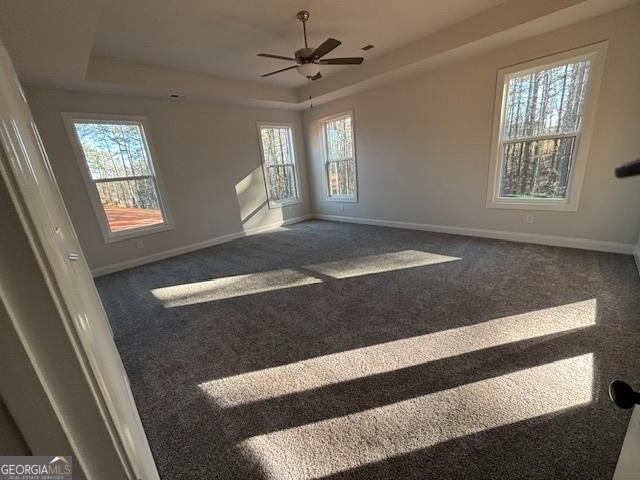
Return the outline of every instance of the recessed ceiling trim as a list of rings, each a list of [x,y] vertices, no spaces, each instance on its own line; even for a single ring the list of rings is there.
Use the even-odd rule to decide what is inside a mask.
[[[534,1],[510,0],[498,6],[473,16],[415,42],[380,56],[373,56],[357,69],[346,70],[325,76],[311,86],[314,106],[410,76],[427,69],[508,44],[624,7],[638,0],[539,0]],[[98,55],[89,55],[87,29],[82,30],[83,52],[88,58],[75,53],[69,69],[64,66],[65,56],[57,57],[56,70],[47,70],[49,63],[38,62],[26,54],[48,55],[47,45],[37,49],[30,47],[13,58],[22,81],[27,85],[63,88],[70,90],[164,98],[178,91],[188,101],[217,102],[285,109],[303,109],[308,107],[309,86],[294,88],[274,85],[266,82],[187,72],[180,70],[125,61]],[[27,41],[17,30],[5,29],[3,35],[8,48],[15,50]],[[20,2],[17,18],[23,30],[29,31],[29,19]],[[0,6],[0,17],[11,18],[11,12]],[[70,39],[65,36],[60,38],[53,46]],[[41,25],[42,19],[33,22],[34,27]],[[93,10],[85,16],[98,15]]]
[[[87,70],[86,81],[146,88],[150,95],[168,96],[179,88],[183,95],[193,99],[206,98],[219,99],[223,98],[248,104],[259,104],[273,106],[279,108],[295,108],[297,103],[296,91],[292,89],[270,85],[262,85],[255,82],[185,72],[147,65],[121,61],[103,57],[91,56]]]
[[[320,104],[350,94],[403,78],[452,58],[462,58],[466,51],[470,54],[489,49],[536,35],[635,3],[638,0],[609,0],[605,2],[598,0],[538,0],[531,2],[511,1],[476,15],[407,46],[368,61],[359,69],[343,71],[335,75],[326,77],[314,87],[314,104]],[[304,101],[307,97],[306,87],[299,87],[298,92],[298,101]]]

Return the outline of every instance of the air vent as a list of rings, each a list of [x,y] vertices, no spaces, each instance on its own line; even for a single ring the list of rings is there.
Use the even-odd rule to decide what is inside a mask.
[[[375,47],[374,46],[373,44],[369,44],[363,47],[362,48],[363,51],[367,51]]]

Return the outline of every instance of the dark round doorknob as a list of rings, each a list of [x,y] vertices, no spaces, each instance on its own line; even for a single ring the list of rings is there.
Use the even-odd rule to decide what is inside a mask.
[[[640,403],[640,393],[634,391],[632,387],[624,381],[618,380],[611,381],[609,388],[609,395],[612,401],[619,407],[623,409],[630,409],[635,405]]]

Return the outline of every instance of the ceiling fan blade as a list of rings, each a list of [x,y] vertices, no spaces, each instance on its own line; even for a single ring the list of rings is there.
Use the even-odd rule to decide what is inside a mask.
[[[270,58],[285,60],[296,61],[296,59],[291,57],[288,57],[277,55],[262,53],[258,53],[257,56],[265,57]]]
[[[322,57],[336,48],[342,43],[334,38],[329,38],[323,42],[320,46],[315,49],[311,56],[314,58],[318,58]]]
[[[265,77],[269,76],[285,71],[292,69],[297,68],[297,64],[293,66],[289,67],[278,70],[265,74],[261,75],[261,77]]]
[[[361,64],[365,58],[362,57],[346,57],[342,58],[338,58],[324,59],[319,60],[319,64],[336,65],[350,65]]]
[[[317,74],[312,77],[309,78],[313,81],[320,79],[322,76],[320,72],[317,73]]]

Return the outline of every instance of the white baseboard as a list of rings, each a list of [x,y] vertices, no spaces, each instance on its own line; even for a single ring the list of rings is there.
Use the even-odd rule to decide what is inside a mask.
[[[93,276],[96,277],[157,261],[187,253],[197,250],[228,242],[235,239],[265,232],[284,226],[300,222],[311,218],[310,214],[292,218],[283,221],[228,234],[203,241],[152,254],[106,266],[96,268],[91,270]]]
[[[223,243],[239,238],[269,231],[279,227],[296,223],[312,218],[332,221],[400,228],[479,237],[505,240],[510,241],[600,251],[627,254],[633,254],[637,266],[640,273],[640,249],[637,245],[580,238],[537,234],[441,225],[427,224],[387,220],[320,214],[308,214],[283,221],[217,237],[200,242],[101,267],[91,270],[94,277],[103,275],[176,256]]]
[[[547,235],[528,233],[505,231],[441,225],[427,224],[365,218],[318,214],[312,214],[313,218],[340,222],[373,225],[436,232],[496,239],[526,243],[600,251],[627,254],[634,254],[634,244],[629,244],[603,241],[581,238]],[[640,266],[640,249],[636,256],[636,261]]]

